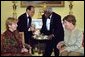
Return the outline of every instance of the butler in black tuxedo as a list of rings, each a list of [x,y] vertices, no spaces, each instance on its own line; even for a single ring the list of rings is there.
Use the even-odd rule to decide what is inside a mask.
[[[55,56],[59,56],[59,51],[56,47],[57,43],[64,40],[64,32],[63,27],[61,21],[61,16],[51,11],[53,10],[51,8],[47,8],[44,12],[44,14],[42,16],[42,22],[43,24],[41,29],[41,33],[43,33],[43,34],[48,36],[49,39],[50,37],[50,42],[49,40],[46,44],[48,45],[46,45],[45,54],[44,52],[43,56],[50,56],[52,52],[52,51],[54,47],[54,52]]]
[[[29,29],[31,25],[32,18],[31,18],[34,14],[35,11],[33,6],[28,6],[25,13],[20,16],[19,15],[18,22],[18,28],[16,28],[20,31],[18,32],[23,32],[24,34],[25,42],[26,44],[30,44],[29,41],[30,43],[31,33],[29,30],[31,29]]]

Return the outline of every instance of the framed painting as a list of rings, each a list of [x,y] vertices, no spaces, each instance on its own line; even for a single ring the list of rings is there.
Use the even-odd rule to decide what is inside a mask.
[[[21,7],[25,7],[31,5],[32,5],[36,7],[40,7],[44,5],[52,7],[64,7],[64,1],[21,1]]]

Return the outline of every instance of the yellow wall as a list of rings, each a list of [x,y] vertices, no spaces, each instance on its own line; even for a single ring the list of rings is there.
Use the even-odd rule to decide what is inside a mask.
[[[74,1],[73,4],[73,13],[76,17],[77,21],[77,26],[80,30],[84,31],[84,1]],[[12,18],[13,11],[12,7],[13,5],[11,1],[1,1],[1,32],[5,31],[5,22],[7,18],[11,16]],[[69,5],[68,7],[69,3],[68,1],[65,1],[65,6],[63,7],[54,7],[52,8],[54,12],[58,13],[59,14],[63,17],[62,18],[67,15],[68,15],[69,11]],[[17,13],[17,17],[21,15],[23,13],[24,13],[26,8],[21,8],[20,5],[20,1],[17,1],[17,11],[16,9]],[[35,8],[35,14],[33,18],[37,18],[38,16],[39,8]]]

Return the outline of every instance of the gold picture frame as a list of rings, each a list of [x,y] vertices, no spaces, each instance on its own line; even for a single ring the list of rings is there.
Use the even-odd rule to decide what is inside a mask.
[[[25,7],[31,5],[32,5],[36,7],[40,7],[44,5],[45,3],[46,6],[55,7],[64,7],[64,1],[21,1],[21,7]]]

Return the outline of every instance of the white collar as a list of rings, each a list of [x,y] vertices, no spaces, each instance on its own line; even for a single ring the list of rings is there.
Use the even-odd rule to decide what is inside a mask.
[[[51,13],[50,18],[51,20],[52,15]]]
[[[70,32],[71,33],[72,33],[78,28],[75,27],[72,31],[65,29],[66,30]]]
[[[50,17],[51,20],[52,15],[52,13],[49,17]],[[46,18],[48,19],[50,18]]]
[[[28,13],[26,13],[26,16],[29,17]]]
[[[73,32],[78,28],[74,27],[75,28],[71,31]]]

